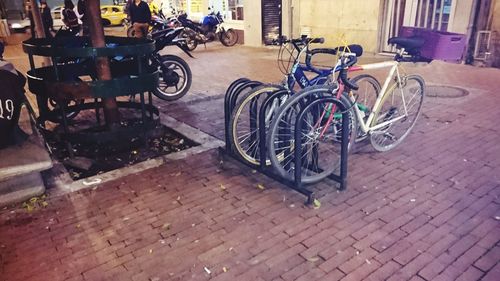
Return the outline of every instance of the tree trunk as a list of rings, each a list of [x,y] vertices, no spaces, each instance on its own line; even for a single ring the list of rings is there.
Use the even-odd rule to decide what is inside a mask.
[[[41,16],[40,10],[38,6],[38,2],[36,1],[31,1],[31,11],[33,18],[34,23],[35,25],[35,29],[36,37],[39,38],[44,38],[46,37],[45,30]],[[51,61],[49,57],[44,57],[43,60],[42,65],[45,66],[49,66],[51,65]]]
[[[31,1],[31,11],[35,25],[35,29],[36,37],[39,38],[45,38],[46,36],[45,31],[42,20],[39,6],[38,5],[38,1]]]
[[[120,119],[117,103],[115,98],[103,98],[104,115],[107,126],[111,129],[115,128],[119,125]],[[104,32],[101,20],[89,20],[89,31],[91,42],[93,47],[105,47],[105,43]],[[99,81],[100,80],[111,80],[112,78],[110,69],[109,60],[107,57],[98,57],[96,60],[96,68]],[[100,4],[100,0],[85,0],[85,11],[87,19],[101,19]]]

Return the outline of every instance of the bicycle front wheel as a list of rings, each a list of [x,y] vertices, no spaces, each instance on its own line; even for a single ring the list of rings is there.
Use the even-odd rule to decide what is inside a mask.
[[[420,114],[425,94],[425,83],[422,77],[415,75],[410,75],[402,78],[400,86],[396,82],[384,96],[379,107],[375,113],[375,117],[371,125],[372,127],[379,126],[372,131],[370,135],[370,141],[375,150],[384,152],[392,149],[401,143],[407,136],[414,126]]]
[[[366,74],[362,74],[352,78],[351,81],[358,85],[359,88],[356,90],[352,90],[354,101],[357,108],[361,115],[362,121],[366,122],[371,112],[374,107],[375,102],[381,90],[380,83],[373,76]],[[360,126],[358,126],[356,141],[356,143],[360,142],[366,139],[368,135],[362,130]]]
[[[265,85],[256,88],[249,92],[239,99],[232,114],[230,121],[230,128],[229,133],[232,149],[242,160],[252,165],[257,166],[260,164],[260,143],[258,127],[259,121],[259,112],[262,104],[268,95],[276,91],[283,89],[283,87],[275,85]],[[280,101],[278,98],[273,106],[271,106],[270,111],[266,116],[266,128],[269,126],[273,113],[280,105]],[[270,165],[269,160],[266,160],[266,165]]]
[[[316,182],[333,173],[340,165],[340,156],[341,138],[343,129],[342,122],[342,115],[338,107],[331,102],[325,101],[317,102],[312,106],[308,106],[312,102],[325,97],[334,97],[337,90],[330,86],[314,86],[305,89],[291,97],[280,109],[270,125],[267,141],[268,154],[274,169],[279,175],[293,182],[295,175],[295,130],[297,118],[301,110],[305,110],[304,114],[303,125],[301,129],[301,182],[307,184]],[[346,96],[340,94],[340,100],[348,109],[347,113],[349,117],[348,128],[348,148],[352,145],[357,134],[357,120],[352,108],[352,104]]]

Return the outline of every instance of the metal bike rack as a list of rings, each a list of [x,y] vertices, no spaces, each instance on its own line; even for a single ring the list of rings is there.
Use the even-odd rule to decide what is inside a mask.
[[[275,172],[272,166],[266,165],[267,153],[266,143],[265,116],[267,109],[275,99],[288,94],[288,90],[283,89],[275,91],[269,94],[263,102],[260,109],[257,108],[257,102],[250,105],[250,114],[253,115],[259,114],[259,124],[250,124],[258,129],[258,134],[249,137],[254,138],[259,138],[259,150],[260,162],[258,166],[250,164],[240,159],[236,153],[232,150],[228,130],[230,130],[230,119],[239,94],[245,89],[249,87],[253,88],[263,84],[257,81],[250,81],[245,78],[240,78],[232,83],[226,92],[224,103],[225,129],[225,138],[226,142],[225,149],[221,148],[221,152],[225,153],[245,165],[283,184],[307,197],[306,204],[311,204],[314,200],[314,192],[306,188],[302,180],[302,173],[303,169],[308,167],[302,167],[301,158],[302,153],[301,148],[302,140],[300,134],[306,110],[320,102],[330,102],[338,106],[342,113],[341,159],[340,168],[340,172],[338,175],[334,174],[329,175],[328,178],[339,183],[339,190],[345,190],[347,186],[348,141],[348,130],[343,130],[349,126],[349,116],[347,112],[349,107],[334,97],[323,97],[316,99],[311,99],[305,107],[301,109],[296,118],[295,126],[295,135],[294,140],[295,144],[294,155],[298,161],[294,161],[294,180],[290,180],[282,177]],[[315,184],[316,182],[307,185]]]

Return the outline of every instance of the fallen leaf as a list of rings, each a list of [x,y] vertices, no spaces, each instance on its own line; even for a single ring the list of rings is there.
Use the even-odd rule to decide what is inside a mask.
[[[308,261],[313,263],[319,260],[319,257],[315,256],[313,257],[307,258]]]
[[[162,227],[164,228],[162,229],[169,230],[171,226],[171,224],[169,223],[165,223]]]
[[[226,267],[223,267],[222,269],[225,274],[228,270]]]
[[[371,264],[371,262],[367,259],[365,259],[365,260],[367,264]]]
[[[89,181],[85,180],[81,183],[83,183],[83,185],[88,186],[98,184],[102,182],[102,179],[98,178],[93,179],[95,180]]]
[[[319,209],[321,207],[321,203],[318,199],[314,199],[313,204],[314,209]]]
[[[47,207],[48,205],[48,203],[44,201],[43,203],[42,201],[42,205],[43,207]]]
[[[257,188],[261,190],[264,190],[266,188],[261,184],[257,184]]]
[[[226,190],[226,187],[222,184],[220,184],[220,189],[222,190]]]
[[[78,224],[77,223],[76,228],[80,228],[81,226],[82,225]]]
[[[34,197],[29,200],[31,203],[36,203],[38,200],[38,198],[36,197]]]

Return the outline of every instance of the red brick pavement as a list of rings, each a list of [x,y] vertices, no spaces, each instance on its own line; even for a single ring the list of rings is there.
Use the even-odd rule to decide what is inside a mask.
[[[500,130],[495,126],[500,114],[496,104],[500,99],[496,92],[500,71],[435,63],[426,75],[428,81],[462,86],[472,90],[468,97],[457,99],[427,98],[424,107],[424,113],[414,130],[401,146],[387,153],[374,153],[368,145],[350,158],[348,189],[344,192],[336,192],[334,183],[326,181],[314,187],[322,206],[318,210],[303,205],[304,197],[274,181],[227,160],[221,164],[217,151],[210,151],[104,184],[99,187],[56,197],[49,196],[47,208],[29,213],[21,209],[9,209],[0,213],[0,275],[2,280],[392,280],[497,280],[500,275],[500,229],[499,225],[500,165]],[[161,105],[169,114],[218,137],[223,136],[221,99],[216,97],[208,101],[179,102]],[[256,184],[264,184],[265,190],[258,189]]]

